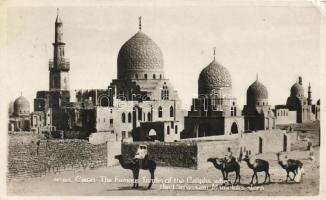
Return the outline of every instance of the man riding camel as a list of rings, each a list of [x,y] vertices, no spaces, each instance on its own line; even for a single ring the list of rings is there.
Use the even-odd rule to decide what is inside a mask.
[[[134,161],[139,163],[139,166],[142,167],[148,159],[148,155],[147,146],[145,145],[140,144],[138,148],[134,158]]]

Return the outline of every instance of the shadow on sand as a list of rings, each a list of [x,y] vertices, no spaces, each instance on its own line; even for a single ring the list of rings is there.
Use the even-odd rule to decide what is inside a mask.
[[[139,190],[142,191],[146,190],[150,190],[152,189],[147,189],[147,187],[140,186],[136,189],[137,188],[133,188],[130,186],[126,186],[122,187],[119,187],[105,190],[108,191],[120,191],[127,190],[125,191],[129,190],[128,191],[134,190],[135,191]]]

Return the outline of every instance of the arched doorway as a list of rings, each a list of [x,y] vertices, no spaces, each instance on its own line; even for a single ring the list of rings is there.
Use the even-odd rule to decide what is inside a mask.
[[[101,96],[99,100],[100,102],[100,106],[103,107],[108,107],[109,104],[109,100],[107,96],[102,96],[102,98]]]
[[[210,135],[209,134],[210,128],[208,124],[206,123],[202,123],[204,124],[200,124],[198,128],[198,137],[202,137]]]
[[[231,127],[231,134],[237,134],[238,132],[238,127],[236,123],[234,121]]]

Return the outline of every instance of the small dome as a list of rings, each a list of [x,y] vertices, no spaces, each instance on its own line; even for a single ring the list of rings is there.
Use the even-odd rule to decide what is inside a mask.
[[[302,86],[303,85],[298,84],[300,83],[295,83],[291,88],[290,93],[291,91],[291,96],[294,97],[303,97],[304,95],[304,90]]]
[[[249,86],[247,90],[247,105],[256,105],[258,101],[263,100],[267,100],[268,98],[268,91],[266,87],[262,83],[257,80]]]
[[[122,79],[125,78],[133,78],[138,76],[138,75],[142,76],[147,73],[159,74],[163,74],[163,56],[161,50],[155,42],[145,34],[143,32],[139,31],[122,46],[119,52],[117,61],[118,67],[118,78]]]
[[[28,101],[25,97],[21,96],[17,98],[14,102],[14,115],[17,116],[25,116],[29,115],[30,111],[30,105]]]
[[[223,66],[218,63],[214,60],[206,67],[202,70],[199,76],[198,83],[198,93],[201,94],[211,94],[212,90],[215,89],[217,90],[221,88],[227,87],[231,88],[232,86],[232,81],[231,76],[228,70]]]

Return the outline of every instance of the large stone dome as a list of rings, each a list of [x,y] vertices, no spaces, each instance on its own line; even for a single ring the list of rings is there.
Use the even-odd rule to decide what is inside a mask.
[[[143,32],[139,31],[124,44],[119,51],[117,63],[118,65],[118,79],[124,79],[126,78],[131,79],[149,79],[154,78],[163,77],[163,56],[161,50],[155,42],[145,34]]]
[[[290,90],[292,98],[293,97],[304,97],[304,90],[302,86],[303,85],[298,84],[300,83],[295,83],[291,88]]]
[[[262,83],[257,80],[249,86],[247,90],[247,105],[257,105],[258,103],[259,102],[266,103],[268,99],[268,91],[266,87]]]
[[[199,95],[204,94],[211,94],[213,89],[217,91],[221,89],[222,88],[231,88],[232,86],[232,81],[231,76],[229,72],[225,67],[213,60],[209,65],[202,70],[199,76],[198,83],[198,91]]]
[[[30,112],[30,105],[28,101],[25,97],[21,96],[17,98],[14,102],[14,115],[17,116],[28,116]]]

